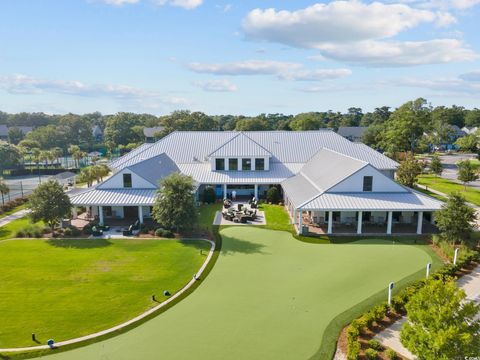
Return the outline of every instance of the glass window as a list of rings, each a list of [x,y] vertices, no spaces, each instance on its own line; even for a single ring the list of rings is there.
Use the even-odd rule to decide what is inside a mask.
[[[249,158],[245,158],[247,159],[242,159],[242,169],[243,171],[247,171],[251,170],[251,159]]]
[[[265,162],[263,158],[256,158],[255,161],[255,170],[265,170]]]
[[[123,187],[127,188],[131,188],[132,186],[132,175],[130,174],[123,174]]]
[[[225,170],[225,159],[217,159],[215,160],[216,162],[216,170],[221,170],[219,171]]]
[[[238,159],[236,158],[230,158],[229,161],[229,170],[234,171],[238,170]]]
[[[371,176],[364,176],[363,181],[363,191],[372,191],[373,179],[373,177]]]

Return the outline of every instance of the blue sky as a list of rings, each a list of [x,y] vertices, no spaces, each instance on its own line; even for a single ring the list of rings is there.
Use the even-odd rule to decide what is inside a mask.
[[[404,0],[381,2],[343,1],[319,2],[297,0],[291,1],[151,0],[16,0],[0,2],[0,109],[7,112],[36,111],[55,113],[100,111],[104,113],[127,111],[165,114],[177,109],[199,110],[212,114],[298,113],[308,111],[346,111],[350,105],[370,110],[383,105],[396,107],[409,100],[422,96],[435,105],[462,105],[468,108],[480,107],[480,40],[479,36],[480,0]]]

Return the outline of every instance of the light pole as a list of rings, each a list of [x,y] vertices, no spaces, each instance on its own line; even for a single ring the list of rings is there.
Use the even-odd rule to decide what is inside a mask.
[[[428,279],[430,272],[431,267],[431,263],[427,263],[426,270],[426,278]]]
[[[454,258],[453,263],[455,266],[458,258],[458,256],[459,248],[456,248],[454,252]]]
[[[391,305],[392,291],[394,287],[394,283],[392,282],[390,282],[389,285],[388,290],[389,288],[388,293],[388,303],[389,307]]]

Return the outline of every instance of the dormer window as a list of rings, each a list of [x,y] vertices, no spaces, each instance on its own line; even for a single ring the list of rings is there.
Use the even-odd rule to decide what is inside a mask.
[[[234,171],[238,170],[238,159],[236,158],[229,158],[229,169],[230,171]]]
[[[256,158],[255,161],[255,170],[259,170],[261,171],[265,170],[265,159],[261,158]]]
[[[371,192],[373,187],[373,177],[371,176],[364,176],[363,179],[363,191],[367,192]]]
[[[252,162],[250,158],[245,158],[243,159],[242,160],[242,171],[250,171],[251,169]]]
[[[123,187],[126,188],[131,188],[132,186],[132,175],[130,173],[127,173],[123,174]]]
[[[217,171],[221,171],[225,170],[225,159],[221,158],[217,158],[215,161],[216,169]]]

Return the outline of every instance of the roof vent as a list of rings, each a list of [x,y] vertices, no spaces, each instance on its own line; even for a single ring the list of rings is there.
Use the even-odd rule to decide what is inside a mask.
[[[198,158],[194,156],[193,159],[194,162],[197,162],[198,160]]]

